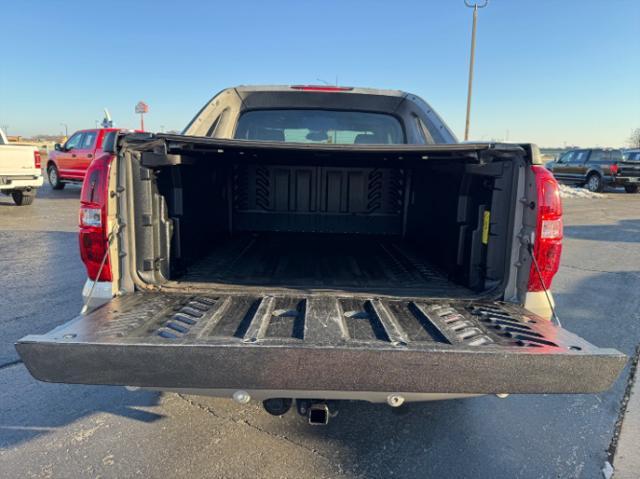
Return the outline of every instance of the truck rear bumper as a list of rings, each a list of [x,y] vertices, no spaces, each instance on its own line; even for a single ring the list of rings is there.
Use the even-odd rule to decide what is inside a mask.
[[[619,176],[613,177],[610,183],[613,186],[621,186],[636,185],[640,185],[640,169],[637,173],[637,176]]]
[[[288,389],[284,390],[264,389],[242,389],[242,392],[247,393],[251,400],[261,401],[273,398],[288,398],[318,400],[347,400],[364,401],[372,403],[389,403],[389,396],[402,396],[403,402],[422,402],[461,399],[484,396],[484,394],[448,393],[409,393],[402,391],[346,391],[324,390],[300,390]],[[173,392],[178,394],[208,396],[233,399],[238,389],[200,389],[178,388],[162,388],[161,392]],[[128,390],[158,390],[155,388],[134,388]]]
[[[28,175],[23,174],[19,175],[0,175],[0,190],[12,190],[19,189],[38,188],[43,185],[43,176],[39,175]]]
[[[265,296],[227,295],[195,296],[138,293],[118,298],[87,316],[80,317],[44,335],[28,336],[19,341],[16,348],[33,376],[43,381],[72,383],[125,385],[163,389],[241,389],[252,390],[433,393],[452,394],[523,393],[591,393],[608,389],[623,368],[627,357],[613,349],[601,349],[515,305],[491,302],[364,298],[340,298],[325,296]]]

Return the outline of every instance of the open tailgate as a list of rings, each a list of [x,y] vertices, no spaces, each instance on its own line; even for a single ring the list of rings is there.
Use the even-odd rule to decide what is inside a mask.
[[[162,388],[218,388],[457,393],[591,393],[608,389],[621,371],[627,358],[616,350],[599,348],[517,306],[508,303],[467,301],[440,301],[300,295],[182,295],[162,293],[137,293],[117,298],[87,316],[81,316],[44,335],[30,335],[17,342],[17,350],[33,376],[43,381],[73,383],[125,385]]]

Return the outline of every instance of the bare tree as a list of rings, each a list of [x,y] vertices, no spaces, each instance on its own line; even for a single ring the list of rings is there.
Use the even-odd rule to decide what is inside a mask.
[[[640,148],[640,128],[636,128],[632,133],[628,140],[629,146],[632,148]]]

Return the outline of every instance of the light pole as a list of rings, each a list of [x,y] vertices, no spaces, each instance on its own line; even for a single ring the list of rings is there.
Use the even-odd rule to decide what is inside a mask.
[[[470,8],[473,8],[473,16],[472,31],[471,46],[469,70],[468,89],[465,129],[464,140],[467,141],[469,137],[470,111],[471,107],[472,88],[475,50],[475,43],[478,9],[486,7],[489,0],[484,0],[484,3],[472,3],[468,0],[464,0],[465,5]]]
[[[65,137],[69,138],[68,137],[68,125],[65,123],[60,123],[61,126],[64,126],[65,130]]]

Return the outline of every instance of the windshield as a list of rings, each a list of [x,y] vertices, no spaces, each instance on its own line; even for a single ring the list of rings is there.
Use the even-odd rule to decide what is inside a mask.
[[[399,120],[391,115],[375,113],[350,111],[306,110],[255,110],[248,111],[241,115],[237,125],[235,135],[235,139],[305,143],[346,144],[400,144],[405,143],[403,130]]]

